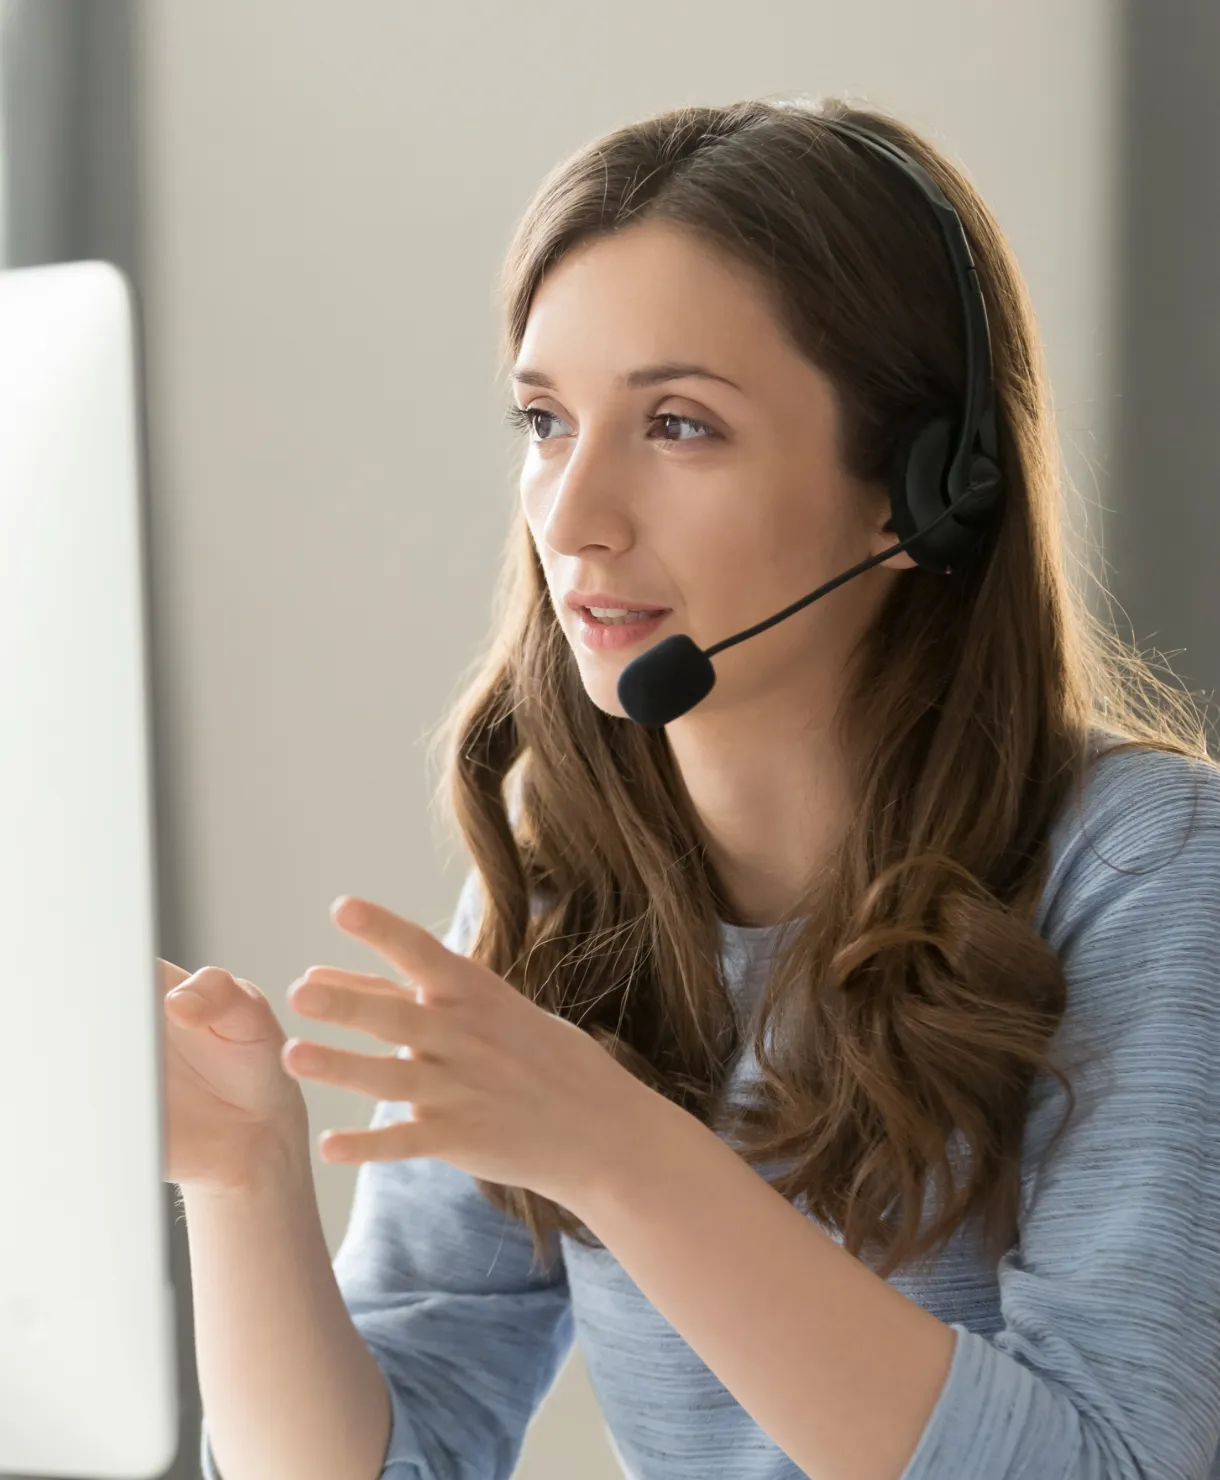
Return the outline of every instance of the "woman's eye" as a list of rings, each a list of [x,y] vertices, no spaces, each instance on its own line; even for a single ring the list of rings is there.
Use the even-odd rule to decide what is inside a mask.
[[[546,423],[563,421],[556,414],[541,408],[519,408],[514,405],[509,408],[509,419],[518,426],[533,431],[535,441],[551,440],[551,438],[539,435],[540,420]],[[714,437],[718,435],[712,427],[697,419],[672,413],[663,413],[649,419],[653,423],[676,423],[697,429],[699,433]],[[666,442],[701,440],[703,436],[694,438],[662,436],[659,441]]]
[[[528,408],[522,414],[523,424],[533,431],[535,441],[549,440],[539,435],[539,418],[549,422],[562,420],[554,414],[540,408]]]
[[[698,429],[700,433],[713,437],[718,435],[712,427],[705,423],[694,418],[671,413],[664,413],[651,419],[655,422],[674,422]],[[669,442],[678,441],[700,440],[705,439],[701,436],[693,439],[684,437],[672,438],[664,437],[660,440]]]

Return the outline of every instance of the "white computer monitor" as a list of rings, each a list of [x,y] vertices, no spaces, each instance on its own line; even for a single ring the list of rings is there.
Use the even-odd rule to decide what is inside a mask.
[[[165,1474],[178,1448],[176,1326],[163,1175],[162,1027],[155,909],[145,539],[131,287],[117,269],[104,262],[82,262],[0,272],[0,1047],[0,1473],[134,1480]]]

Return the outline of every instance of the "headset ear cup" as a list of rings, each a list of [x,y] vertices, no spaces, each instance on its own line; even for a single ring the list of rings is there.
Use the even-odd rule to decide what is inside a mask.
[[[927,531],[907,549],[919,566],[942,574],[974,548],[978,536],[964,527],[951,515],[930,529],[944,512],[949,459],[954,440],[954,422],[951,416],[924,411],[905,421],[896,442],[891,477],[891,498],[895,527],[904,540]]]
[[[913,507],[911,470],[913,450],[928,423],[927,411],[911,413],[901,425],[897,433],[891,460],[889,483],[891,512],[894,528],[900,540],[914,539],[922,527],[917,511],[918,506]],[[924,540],[916,540],[905,551],[918,565],[941,572],[945,562],[933,557]]]

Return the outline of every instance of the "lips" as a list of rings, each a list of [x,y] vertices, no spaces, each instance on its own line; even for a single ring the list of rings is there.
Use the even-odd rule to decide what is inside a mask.
[[[670,608],[650,602],[623,597],[601,592],[574,592],[567,593],[564,599],[565,605],[576,611],[587,610],[592,607],[613,608],[657,614],[668,612]]]
[[[579,637],[585,647],[597,652],[617,651],[630,646],[656,631],[665,621],[669,613],[665,611],[657,611],[642,619],[623,622],[604,623],[582,607],[579,614]]]

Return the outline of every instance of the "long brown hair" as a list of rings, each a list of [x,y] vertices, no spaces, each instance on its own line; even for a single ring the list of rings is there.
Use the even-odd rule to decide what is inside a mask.
[[[900,146],[934,178],[961,216],[974,257],[990,324],[1006,505],[983,558],[949,578],[918,568],[903,571],[859,647],[843,712],[859,805],[850,832],[805,899],[794,934],[774,960],[752,1042],[759,1069],[755,1102],[725,1115],[718,1097],[742,1037],[722,974],[716,920],[735,920],[706,852],[664,732],[605,714],[586,694],[520,509],[513,518],[490,638],[433,741],[446,757],[440,791],[478,872],[486,905],[469,953],[546,1009],[577,1022],[638,1078],[732,1139],[751,1164],[786,1163],[772,1184],[889,1274],[939,1250],[965,1221],[978,1222],[994,1262],[1013,1242],[1027,1095],[1035,1071],[1047,1067],[1076,1098],[1046,1050],[1067,1005],[1059,959],[1030,923],[1046,874],[1049,828],[1085,779],[1095,729],[1118,743],[1209,759],[1205,718],[1091,611],[1069,571],[1058,449],[1033,311],[1011,250],[976,189],[931,143],[890,115],[843,104],[748,100],[725,106],[681,106],[591,141],[547,175],[519,223],[503,269],[505,363],[517,356],[534,294],[544,276],[573,246],[651,219],[679,224],[753,268],[795,344],[831,379],[840,401],[842,464],[861,480],[884,479],[902,422],[925,403],[962,404],[963,315],[934,214],[891,165],[822,126],[824,118],[850,118]],[[538,1259],[550,1263],[559,1230],[594,1248],[601,1243],[570,1211],[535,1193],[480,1180],[481,1193],[529,1227]],[[956,1187],[948,1157],[951,1134],[968,1146],[971,1175]],[[921,1232],[927,1188],[940,1193],[937,1215]]]

